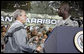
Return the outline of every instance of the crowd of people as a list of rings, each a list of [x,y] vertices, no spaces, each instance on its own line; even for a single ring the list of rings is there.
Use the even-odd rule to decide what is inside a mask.
[[[52,31],[52,28],[50,26],[48,30],[46,28],[44,25],[45,24],[40,24],[38,28],[35,27],[37,26],[33,26],[33,28],[34,29],[30,30],[30,26],[28,26],[25,28],[27,32],[27,38],[26,38],[29,45],[31,47],[34,49],[37,47],[41,48],[41,52],[40,50],[38,53],[43,53],[44,51],[43,52],[44,47],[44,43],[46,39],[47,39],[49,35]],[[4,40],[5,35],[10,26],[11,25],[7,25],[7,27],[6,27],[3,25],[1,25],[1,49],[2,51],[0,52],[4,53],[4,49],[5,45]],[[37,53],[36,50],[34,53]]]
[[[32,31],[31,29],[30,31],[30,26],[29,26],[26,28],[27,30],[28,42],[31,47],[36,48],[38,45],[42,50],[39,52],[43,52],[44,44],[45,40],[48,38],[48,34],[51,32],[52,28],[49,28],[48,32],[43,24],[42,24],[38,27],[40,28],[33,27]]]

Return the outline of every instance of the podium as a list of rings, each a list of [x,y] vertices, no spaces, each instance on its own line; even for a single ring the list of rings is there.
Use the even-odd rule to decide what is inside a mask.
[[[80,31],[83,31],[83,28],[81,27],[71,27],[62,26],[58,27],[55,27],[52,32],[49,36],[45,42],[44,47],[45,53],[80,53],[80,52],[76,47],[74,43],[74,38],[76,34]]]

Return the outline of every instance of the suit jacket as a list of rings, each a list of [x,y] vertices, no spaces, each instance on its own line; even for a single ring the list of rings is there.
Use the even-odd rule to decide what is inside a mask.
[[[23,51],[25,51],[30,53],[34,52],[33,51],[29,46],[26,39],[27,35],[26,30],[24,29],[20,29],[20,30],[13,33],[13,37],[7,37],[9,38],[7,44],[5,46],[5,53],[23,53]],[[24,28],[24,26],[20,21],[16,20],[10,27],[7,33],[6,34],[9,32],[11,32],[16,28],[20,26],[23,26]]]

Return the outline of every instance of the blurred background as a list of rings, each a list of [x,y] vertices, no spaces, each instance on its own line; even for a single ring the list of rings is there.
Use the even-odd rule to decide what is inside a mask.
[[[74,16],[74,20],[77,20],[80,24],[81,27],[81,24],[83,28],[83,1],[1,1],[1,52],[4,53],[4,48],[5,44],[4,42],[4,38],[6,34],[6,33],[8,30],[11,24],[15,21],[12,17],[12,13],[17,9],[22,9],[26,11],[27,19],[26,24],[25,22],[25,27],[27,31],[27,37],[28,35],[27,39],[30,39],[35,36],[39,36],[34,38],[36,39],[35,41],[37,40],[39,42],[43,42],[41,43],[44,44],[45,41],[51,32],[52,32],[53,28],[55,28],[56,24],[57,21],[63,18],[61,17],[59,17],[57,11],[58,13],[58,9],[61,3],[64,2],[68,2],[70,6],[70,13],[72,16],[73,18]],[[33,44],[35,43],[30,42],[30,46],[35,48],[35,46],[31,45],[31,43]],[[39,41],[39,39],[37,38],[41,38],[43,40]],[[42,46],[44,45],[41,46],[43,50],[43,48]],[[39,47],[39,44],[38,45]]]
[[[48,27],[52,26],[53,29],[55,26],[56,21],[60,19],[62,19],[62,18],[58,16],[57,12],[60,4],[63,2],[68,2],[70,5],[70,9],[71,7],[70,11],[71,15],[77,19],[82,20],[83,20],[83,1],[1,1],[1,23],[4,24],[12,24],[10,23],[14,20],[11,18],[11,13],[17,9],[22,9],[26,10],[27,15],[28,19],[27,21],[29,21],[25,24],[28,26],[33,26],[37,25],[37,26],[42,23],[46,25]],[[40,19],[46,23],[40,22],[41,23],[35,22],[30,22],[33,20],[39,21],[37,20]],[[6,19],[3,19],[4,18]]]

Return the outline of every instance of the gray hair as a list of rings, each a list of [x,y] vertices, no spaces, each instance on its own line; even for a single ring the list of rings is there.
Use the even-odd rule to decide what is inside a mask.
[[[13,18],[15,19],[20,15],[22,14],[20,13],[24,10],[19,9],[15,10],[12,14]]]

